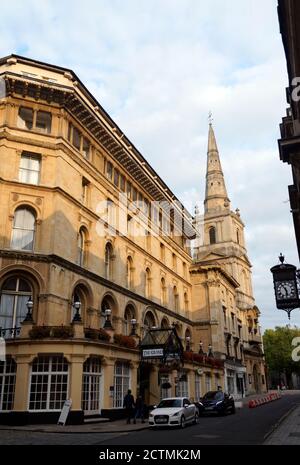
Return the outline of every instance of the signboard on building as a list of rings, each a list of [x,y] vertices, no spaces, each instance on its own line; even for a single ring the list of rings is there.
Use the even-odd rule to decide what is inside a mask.
[[[145,349],[143,349],[142,353],[142,357],[145,358],[163,358],[164,356],[164,350],[162,346],[161,348]]]

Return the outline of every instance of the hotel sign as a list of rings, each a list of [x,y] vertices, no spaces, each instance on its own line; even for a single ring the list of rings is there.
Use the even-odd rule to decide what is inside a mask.
[[[142,350],[142,357],[145,358],[163,358],[164,356],[164,348],[162,347],[159,348],[145,349]]]

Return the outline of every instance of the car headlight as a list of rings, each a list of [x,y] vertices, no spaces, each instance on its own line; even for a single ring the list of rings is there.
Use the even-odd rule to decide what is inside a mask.
[[[218,401],[216,404],[216,406],[222,404],[223,401]]]
[[[179,411],[175,413],[174,412],[173,416],[178,416],[180,413],[180,411]]]
[[[149,415],[149,418],[153,418],[154,416],[151,412]]]

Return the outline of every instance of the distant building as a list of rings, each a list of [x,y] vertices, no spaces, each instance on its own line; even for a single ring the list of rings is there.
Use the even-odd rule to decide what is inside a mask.
[[[251,277],[251,265],[247,255],[244,233],[244,224],[241,219],[239,210],[231,210],[213,127],[210,123],[208,143],[206,185],[204,208],[204,220],[196,215],[195,224],[199,234],[203,236],[202,245],[198,245],[195,250],[194,263],[191,268],[191,277],[193,288],[192,296],[193,300],[193,319],[195,323],[195,332],[206,344],[210,341],[214,349],[214,355],[224,360],[225,376],[224,374],[225,389],[237,398],[265,390],[266,386],[264,357],[259,322],[260,313],[255,303],[253,295]]]

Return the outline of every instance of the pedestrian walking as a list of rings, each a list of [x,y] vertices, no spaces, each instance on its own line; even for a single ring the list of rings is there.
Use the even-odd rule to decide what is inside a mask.
[[[132,394],[130,388],[124,398],[123,407],[125,408],[126,412],[126,419],[127,419],[126,423],[130,425],[131,419],[133,417],[134,409],[135,404],[133,395]]]

